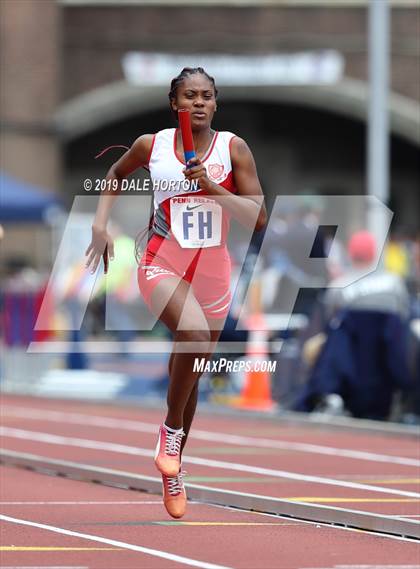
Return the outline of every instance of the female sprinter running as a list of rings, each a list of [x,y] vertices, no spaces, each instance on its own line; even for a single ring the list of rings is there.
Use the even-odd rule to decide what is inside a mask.
[[[149,169],[154,189],[154,215],[150,227],[148,243],[139,264],[138,274],[139,288],[149,308],[173,333],[174,344],[169,363],[170,381],[167,396],[167,414],[164,423],[160,426],[154,464],[162,475],[164,503],[169,514],[176,518],[182,517],[187,506],[181,467],[181,457],[196,409],[200,373],[194,370],[194,358],[210,358],[221,332],[230,304],[230,259],[226,244],[229,221],[231,215],[250,228],[260,230],[266,224],[267,214],[253,156],[244,140],[229,132],[217,132],[210,127],[216,108],[217,91],[214,79],[200,68],[186,68],[172,81],[169,96],[171,110],[176,114],[179,109],[189,109],[196,157],[185,164],[180,130],[172,128],[140,136],[131,147],[109,170],[107,179],[120,181],[139,167]],[[107,245],[109,257],[113,258],[113,241],[107,231],[107,223],[112,205],[118,192],[101,194],[92,229],[92,241],[87,250],[87,265],[95,272]],[[168,191],[168,180],[174,182]]]

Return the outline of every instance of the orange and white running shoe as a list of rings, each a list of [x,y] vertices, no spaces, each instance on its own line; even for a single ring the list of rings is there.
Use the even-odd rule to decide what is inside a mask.
[[[163,423],[159,429],[159,435],[154,458],[155,464],[158,470],[164,475],[174,477],[178,475],[180,468],[180,452],[182,439],[185,435],[184,431],[180,430],[175,432],[170,432]]]
[[[185,515],[187,499],[183,481],[186,472],[180,470],[176,476],[170,477],[162,475],[163,489],[163,497],[164,505],[169,515],[175,518],[180,518]]]

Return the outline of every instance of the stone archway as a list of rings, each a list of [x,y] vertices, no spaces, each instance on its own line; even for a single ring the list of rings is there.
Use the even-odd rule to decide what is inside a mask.
[[[92,91],[68,102],[61,106],[55,116],[56,127],[64,141],[70,141],[108,124],[120,121],[133,115],[168,107],[164,87],[134,87],[123,80]],[[266,103],[298,104],[334,113],[365,122],[367,115],[367,107],[369,95],[367,83],[347,78],[337,84],[320,86],[257,86],[248,85],[238,86],[224,86],[222,98],[226,101],[232,100],[239,101],[251,100]],[[389,99],[390,123],[391,132],[416,146],[420,146],[420,103],[391,92]]]

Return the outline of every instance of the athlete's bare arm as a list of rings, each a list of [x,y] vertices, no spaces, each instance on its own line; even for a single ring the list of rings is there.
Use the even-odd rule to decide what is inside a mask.
[[[267,212],[264,202],[264,198],[257,172],[255,161],[251,151],[245,141],[242,138],[236,137],[232,140],[231,149],[231,158],[235,183],[238,190],[238,194],[245,197],[254,202],[259,210],[256,226],[256,230],[260,230],[267,224]],[[255,213],[252,218],[255,219]]]
[[[223,200],[222,205],[241,223],[253,229],[260,230],[264,227],[267,221],[267,214],[264,202],[264,197],[258,177],[254,158],[246,142],[238,136],[232,140],[231,149],[231,159],[235,185],[238,191],[238,195],[234,195],[221,186],[213,182],[208,178],[206,169],[198,157],[189,162],[196,165],[183,171],[185,175],[190,180],[199,179],[199,187],[212,196],[230,197]]]
[[[106,246],[108,246],[108,252],[110,259],[114,259],[114,246],[112,237],[107,233],[107,225],[112,207],[121,190],[121,181],[137,169],[147,164],[153,142],[153,134],[147,134],[138,137],[129,150],[123,154],[121,158],[111,166],[106,176],[106,180],[118,180],[117,188],[115,191],[108,189],[101,193],[98,204],[92,227],[92,240],[85,253],[87,257],[86,262],[86,268],[90,267],[91,272],[95,272],[99,263]],[[105,188],[113,188],[112,183]]]

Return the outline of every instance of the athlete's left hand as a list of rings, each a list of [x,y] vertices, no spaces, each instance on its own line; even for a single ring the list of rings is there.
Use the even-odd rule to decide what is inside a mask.
[[[206,190],[209,187],[210,181],[207,175],[207,171],[205,167],[199,158],[195,157],[188,161],[188,167],[184,168],[183,172],[186,178],[191,181],[194,180],[198,180],[199,185],[200,189]]]

